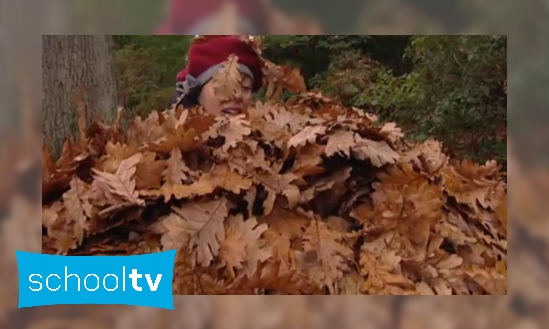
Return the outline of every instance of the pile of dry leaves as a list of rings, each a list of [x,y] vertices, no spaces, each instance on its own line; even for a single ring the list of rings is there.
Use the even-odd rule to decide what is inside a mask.
[[[61,158],[54,164],[47,150],[43,149],[43,253],[70,255],[121,255],[147,253],[178,248],[174,274],[174,294],[506,294],[507,234],[507,191],[496,163],[479,164],[449,161],[435,140],[409,147],[395,124],[377,124],[375,117],[355,108],[347,108],[319,93],[303,93],[286,103],[273,100],[256,104],[246,115],[214,117],[197,108],[190,111],[179,109],[151,113],[147,118],[133,118],[127,130],[120,127],[120,116],[114,125],[107,126],[97,122],[89,127],[80,126],[81,139],[78,143],[67,140]],[[295,71],[281,68],[276,79],[272,73],[268,95],[272,96],[300,79]]]

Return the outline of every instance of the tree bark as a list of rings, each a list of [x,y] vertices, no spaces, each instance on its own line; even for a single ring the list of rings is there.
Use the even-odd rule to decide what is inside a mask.
[[[84,36],[72,35],[70,36],[43,36],[42,72],[42,107],[42,128],[45,141],[51,149],[53,154],[59,154],[65,140],[69,137],[77,138],[78,130],[78,116],[76,100],[81,99],[87,107],[87,125],[96,120],[109,121],[113,119],[116,108],[119,104],[119,90],[115,65],[112,36]]]

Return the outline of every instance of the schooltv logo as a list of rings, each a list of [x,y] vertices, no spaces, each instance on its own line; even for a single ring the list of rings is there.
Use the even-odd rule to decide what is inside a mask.
[[[19,275],[19,308],[61,304],[121,304],[125,305],[153,307],[173,310],[173,297],[172,290],[173,270],[176,250],[142,255],[122,256],[72,256],[50,255],[16,251]]]

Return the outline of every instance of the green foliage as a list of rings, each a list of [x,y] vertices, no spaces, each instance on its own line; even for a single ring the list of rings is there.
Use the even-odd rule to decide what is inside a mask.
[[[124,105],[132,114],[145,115],[153,109],[163,109],[167,107],[175,89],[175,79],[178,71],[186,66],[186,54],[192,40],[192,36],[164,36],[160,37],[140,36],[115,36],[116,48],[116,54],[124,99]]]
[[[316,86],[327,78],[330,65],[339,61],[350,52],[363,56],[369,57],[398,72],[407,71],[409,64],[409,60],[403,58],[404,51],[409,43],[410,37],[406,36],[365,36],[345,35],[315,36],[302,35],[298,36],[264,36],[263,39],[266,47],[264,51],[265,57],[276,63],[299,67],[309,87]]]
[[[264,56],[275,63],[283,65],[289,65],[295,67],[299,67],[306,81],[308,81],[312,78],[319,72],[325,71],[329,64],[331,59],[331,45],[327,42],[325,36],[265,36],[263,39],[265,45]]]
[[[408,73],[396,76],[390,68],[380,65],[356,52],[348,52],[335,57],[330,66],[325,80],[317,84],[322,90],[334,96],[339,97],[348,104],[359,107],[373,106],[383,120],[395,121],[406,129],[408,136],[419,140],[432,137],[442,140],[453,155],[461,158],[470,157],[477,161],[484,161],[490,158],[495,158],[501,162],[506,161],[506,130],[507,110],[506,95],[503,88],[507,76],[506,59],[507,55],[506,38],[501,36],[418,36],[411,39],[404,55],[414,65]]]

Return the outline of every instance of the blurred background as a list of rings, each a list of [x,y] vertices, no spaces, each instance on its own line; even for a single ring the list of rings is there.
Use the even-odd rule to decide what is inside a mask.
[[[242,1],[248,4],[263,4],[262,9],[251,10],[251,17],[244,19],[239,6],[222,0],[215,2],[223,6],[204,10],[205,1],[179,5],[174,1],[118,0],[52,0],[44,1],[22,0],[0,0],[0,126],[0,328],[172,328],[184,326],[238,327],[243,325],[277,327],[316,327],[336,324],[349,327],[396,328],[412,327],[485,328],[497,326],[504,328],[542,328],[548,319],[549,227],[547,198],[549,194],[549,124],[549,0],[444,0],[413,0],[319,1],[260,0]],[[348,299],[342,301],[302,298],[269,300],[259,297],[238,300],[234,298],[176,297],[177,314],[154,310],[111,306],[49,307],[17,311],[17,273],[14,250],[40,251],[40,238],[38,190],[40,183],[39,141],[41,110],[42,34],[213,34],[240,33],[282,35],[358,34],[363,35],[442,34],[489,34],[508,35],[508,105],[507,168],[510,186],[510,235],[509,297],[475,299],[464,297],[441,300],[430,298],[417,299],[362,297],[360,301]],[[267,22],[253,15],[266,11],[271,19]],[[193,12],[190,18],[179,18],[189,11]],[[255,26],[254,20],[268,27]],[[208,17],[203,23],[193,20]],[[129,42],[117,51],[120,55]],[[182,59],[176,66],[185,65]],[[477,90],[474,83],[469,89]]]

